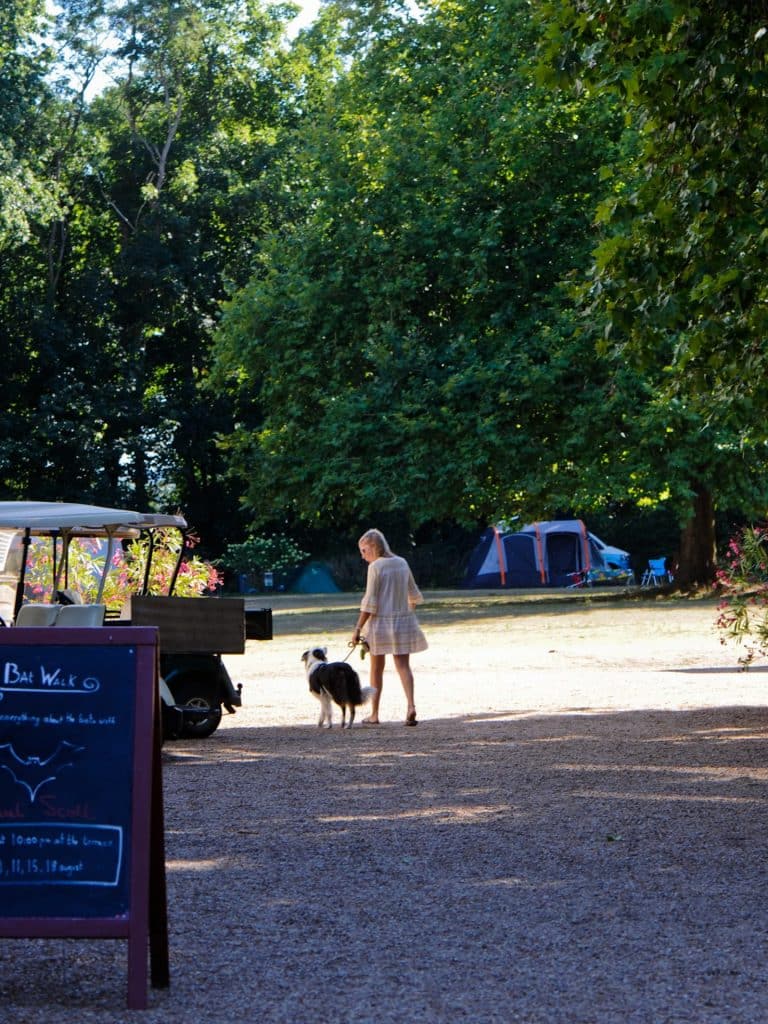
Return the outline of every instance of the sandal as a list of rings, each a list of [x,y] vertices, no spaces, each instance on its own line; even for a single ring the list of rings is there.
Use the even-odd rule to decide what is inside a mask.
[[[408,712],[404,724],[406,726],[417,726],[416,712],[414,708]]]

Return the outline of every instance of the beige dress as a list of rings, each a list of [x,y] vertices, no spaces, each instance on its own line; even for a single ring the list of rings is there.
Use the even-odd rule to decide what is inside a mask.
[[[399,556],[381,556],[368,565],[366,592],[361,603],[361,610],[370,613],[371,617],[366,623],[364,629],[371,653],[378,655],[416,653],[427,649],[427,642],[411,607],[423,600],[407,562]]]

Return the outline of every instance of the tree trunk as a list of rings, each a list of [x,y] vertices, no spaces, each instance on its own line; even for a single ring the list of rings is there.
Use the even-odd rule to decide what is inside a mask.
[[[684,589],[697,585],[706,586],[711,584],[714,578],[716,562],[716,542],[714,509],[712,496],[707,488],[699,484],[694,484],[695,494],[692,503],[691,516],[683,526],[680,538],[680,548],[675,569],[675,584]]]
[[[147,511],[149,506],[147,487],[147,466],[145,454],[141,445],[141,438],[139,434],[134,452],[133,482],[134,488],[134,496],[137,508],[141,511]]]

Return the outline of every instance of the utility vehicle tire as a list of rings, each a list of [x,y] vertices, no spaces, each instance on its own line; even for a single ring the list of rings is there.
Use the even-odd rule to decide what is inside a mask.
[[[203,673],[185,673],[178,678],[166,680],[177,706],[193,708],[202,712],[208,710],[209,714],[202,716],[197,721],[186,721],[178,738],[204,738],[209,736],[218,728],[222,715],[219,699],[219,686]]]

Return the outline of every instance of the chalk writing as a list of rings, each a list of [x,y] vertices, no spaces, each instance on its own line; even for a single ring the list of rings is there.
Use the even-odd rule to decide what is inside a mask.
[[[9,825],[0,823],[0,886],[39,885],[73,885],[113,887],[118,884],[123,855],[123,830],[120,826],[106,825],[70,825],[64,828],[44,822],[26,822]]]
[[[2,674],[2,683],[0,691],[10,692],[61,693],[79,694],[97,692],[101,685],[100,680],[92,676],[79,676],[60,667],[49,669],[41,664],[33,668],[25,668],[14,662],[5,662]]]
[[[26,711],[18,714],[4,714],[0,715],[0,723],[8,723],[16,725],[30,725],[37,729],[40,725],[41,719],[39,715],[28,714]],[[0,699],[2,699],[2,693],[0,693]]]
[[[18,630],[19,637],[8,635],[0,645],[0,846],[0,919],[112,918],[126,914],[129,904],[133,805],[137,650],[134,644],[121,642],[122,634],[103,642],[94,635],[95,643],[59,642],[54,630],[46,631],[45,642],[24,641],[29,631]]]
[[[23,725],[38,728],[42,725],[56,727],[75,724],[79,725],[108,726],[117,726],[117,719],[115,715],[106,715],[96,717],[92,715],[75,715],[71,712],[55,713],[47,713],[41,716],[23,712],[19,714],[0,714],[0,725],[7,723],[14,725]]]

